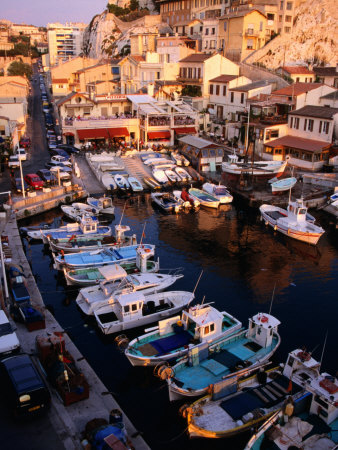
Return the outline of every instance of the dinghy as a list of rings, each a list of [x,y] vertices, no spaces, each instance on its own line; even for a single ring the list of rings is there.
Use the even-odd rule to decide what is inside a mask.
[[[130,246],[109,248],[91,252],[70,253],[62,255],[54,256],[55,266],[57,270],[61,270],[65,267],[77,269],[92,267],[98,267],[128,261],[135,261],[137,253],[138,245],[134,245]],[[151,252],[155,246],[148,244],[144,244],[145,251]]]
[[[181,206],[172,193],[168,192],[160,192],[156,193],[151,193],[151,198],[153,202],[166,212],[170,212],[173,211],[178,212],[181,208]]]
[[[130,186],[133,191],[134,192],[138,192],[143,191],[143,187],[139,180],[137,178],[133,177],[128,177],[128,182]]]
[[[115,236],[108,236],[102,235],[94,237],[86,235],[78,237],[74,235],[69,238],[60,238],[56,239],[50,238],[49,243],[52,252],[57,252],[72,253],[93,251],[105,248],[120,246],[128,246],[137,244],[137,239],[135,234],[126,236],[124,232],[130,231],[129,226],[115,225]]]
[[[189,166],[190,162],[181,154],[177,153],[172,153],[171,157],[178,166]]]
[[[284,192],[290,190],[297,183],[297,179],[294,177],[288,177],[290,178],[286,178],[279,180],[272,179],[276,181],[271,182],[271,186],[272,192],[274,195],[280,192]],[[269,182],[270,183],[271,179]]]
[[[194,188],[190,188],[189,191],[189,195],[194,199],[192,200],[197,200],[200,202],[201,206],[212,208],[218,208],[220,204],[220,200],[214,196],[208,193],[198,189]]]
[[[210,194],[219,199],[220,203],[223,204],[231,203],[233,199],[233,197],[227,189],[226,186],[220,184],[218,185],[211,183],[204,183],[202,187],[203,191],[204,191]]]
[[[161,184],[169,183],[167,182],[169,181],[168,179],[164,171],[165,170],[153,170],[152,173],[155,180]]]
[[[279,322],[273,315],[260,313],[249,319],[249,326],[247,330],[241,330],[210,345],[203,343],[187,353],[189,354],[172,367],[173,378],[168,379],[169,394],[170,400],[176,400],[182,397],[197,397],[207,393],[209,386],[219,382],[230,376],[235,376],[247,368],[251,369],[269,360],[280,344],[280,338],[278,331]]]
[[[258,371],[254,376],[248,377],[250,369],[243,373],[247,378],[241,380],[233,376],[224,379],[211,387],[211,394],[195,402],[187,409],[188,431],[190,437],[217,438],[227,438],[253,429],[277,412],[279,413],[281,409],[286,416],[291,414],[292,410],[299,412],[305,409],[311,400],[311,384],[317,385],[319,380],[324,377],[319,376],[319,363],[308,354],[300,350],[295,350],[289,354],[286,364],[281,367],[264,371]],[[291,447],[284,446],[272,446],[273,449],[280,448],[286,449]],[[316,411],[318,411],[318,404],[314,401]],[[302,441],[301,449],[307,448]],[[307,354],[306,361],[302,355]],[[293,438],[290,442],[294,445]],[[284,444],[285,435],[282,440]],[[310,448],[321,448],[315,446]],[[264,445],[264,449],[269,448]],[[277,433],[278,437],[282,435]]]
[[[307,217],[307,208],[304,204],[302,197],[294,202],[290,200],[288,205],[287,210],[281,208],[273,205],[264,204],[259,207],[262,220],[264,220],[266,224],[274,228],[275,231],[278,231],[287,236],[314,245],[316,245],[321,236],[324,234],[325,230],[319,226],[315,225],[312,220]]]
[[[157,182],[154,178],[150,177],[145,177],[143,180],[145,184],[151,188],[152,189],[160,189],[161,187],[160,183]]]
[[[63,271],[68,285],[89,286],[97,284],[101,281],[107,280],[107,281],[111,279],[111,273],[114,275],[116,264],[102,267],[92,267],[81,269],[74,269],[64,268]],[[155,261],[150,258],[154,258],[154,250],[147,252],[141,246],[137,250],[136,260],[134,261],[119,262],[118,265],[124,269],[128,274],[141,273],[149,273],[158,272],[159,268],[159,260]]]
[[[175,183],[183,181],[182,180],[178,174],[172,170],[170,169],[165,169],[164,172],[171,183]]]
[[[174,361],[178,358],[182,357],[194,348],[203,343],[209,344],[236,332],[242,327],[242,324],[236,319],[225,311],[221,312],[209,304],[193,306],[187,310],[183,311],[182,315],[160,321],[155,329],[131,341],[126,349],[125,354],[133,366],[153,366],[166,361]]]
[[[146,159],[143,161],[145,165],[149,166],[152,165],[163,164],[167,164],[172,162],[170,160],[166,158],[161,155],[160,157],[154,157],[147,159]]]
[[[94,311],[94,316],[99,327],[104,334],[110,334],[155,322],[164,317],[168,317],[179,312],[188,305],[194,298],[194,293],[183,291],[168,291],[145,296],[140,292],[135,292],[117,296],[113,304],[104,306]]]
[[[120,174],[116,174],[115,176],[114,174],[114,179],[116,184],[118,188],[124,190],[129,189],[129,184],[125,176],[124,176]]]
[[[188,182],[192,180],[192,178],[186,170],[181,167],[177,167],[176,166],[175,171],[179,176],[182,180],[183,181]]]
[[[105,197],[105,196],[97,199],[93,197],[88,197],[87,200],[88,205],[94,209],[95,209],[96,214],[113,215],[114,215],[114,213],[115,209],[113,205],[112,200],[110,197]]]
[[[114,177],[114,175],[109,173],[110,174],[104,174],[101,179],[101,182],[107,190],[113,190],[117,189],[117,186]]]
[[[222,163],[222,171],[228,174],[234,175],[238,177],[246,173],[256,177],[271,177],[271,175],[280,176],[284,171],[287,165],[287,161],[275,161],[273,160],[269,161],[261,160],[263,161],[245,162],[240,162],[238,155],[234,154],[228,156],[228,161]]]
[[[81,288],[75,301],[85,315],[93,315],[94,311],[98,310],[107,305],[111,306],[116,301],[116,297],[123,294],[141,291],[143,295],[147,295],[163,291],[168,288],[184,275],[180,274],[176,275],[163,274],[147,273],[130,274],[129,276],[122,267],[114,265],[101,268],[110,271],[114,266],[114,276],[111,275],[110,279],[98,283],[99,285]]]
[[[50,238],[56,239],[60,239],[64,238],[68,239],[74,236],[78,236],[89,235],[92,237],[100,236],[102,235],[111,236],[112,232],[111,228],[107,226],[98,226],[98,221],[96,218],[83,215],[79,223],[70,223],[66,225],[59,228],[53,229],[41,229],[40,231],[42,239],[44,244],[48,244]]]

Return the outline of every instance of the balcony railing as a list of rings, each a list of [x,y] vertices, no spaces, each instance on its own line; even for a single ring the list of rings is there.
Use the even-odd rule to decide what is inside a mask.
[[[177,81],[186,82],[192,84],[202,84],[203,80],[203,78],[196,78],[184,76],[178,76],[177,79]]]
[[[135,118],[130,115],[122,115],[118,117],[114,116],[104,117],[95,117],[67,118],[67,117],[63,119],[63,127],[66,128],[80,129],[89,128],[105,128],[116,127],[139,126],[139,119]]]
[[[260,34],[253,29],[248,29],[246,30],[245,31],[245,36],[249,36],[256,37]]]

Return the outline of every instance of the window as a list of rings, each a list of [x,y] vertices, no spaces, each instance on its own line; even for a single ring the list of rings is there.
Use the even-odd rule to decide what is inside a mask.
[[[307,119],[305,119],[304,124],[304,131],[306,131],[307,127]],[[321,123],[320,124],[321,126]]]
[[[101,107],[101,116],[107,117],[108,115],[108,108],[106,107]]]
[[[295,129],[299,129],[299,119],[300,118],[296,117],[294,123],[294,127]]]
[[[215,40],[211,40],[210,43],[210,49],[215,49],[216,47],[216,41]]]
[[[84,109],[83,114],[86,115],[90,115],[91,111],[91,108],[89,107],[84,107]]]
[[[263,31],[263,23],[264,22],[260,21],[259,31]]]
[[[296,82],[300,82],[300,78],[298,77],[296,77]]]
[[[328,134],[329,130],[329,124],[330,126],[329,122],[325,122],[327,121],[323,122],[323,133]],[[320,129],[321,127],[322,121],[320,121]],[[321,129],[318,131],[321,132]]]
[[[215,35],[215,28],[212,28],[211,30],[211,34],[214,35]]]
[[[207,27],[205,30],[205,35],[209,35],[209,30]]]
[[[283,16],[281,15],[279,15],[279,22],[282,22],[283,18]]]
[[[218,85],[216,85],[216,95],[219,95],[220,90],[220,86]]]
[[[247,39],[247,49],[251,49],[249,50],[253,49],[253,39]]]
[[[244,93],[241,93],[241,97],[240,101],[243,105],[244,101]]]
[[[290,128],[293,128],[293,119],[295,118],[291,117],[290,122]]]
[[[286,5],[286,9],[288,10],[292,10],[293,6],[293,3],[291,2],[287,2]]]
[[[204,335],[205,335],[210,333],[210,329],[209,325],[207,326],[205,326],[204,329]]]
[[[224,25],[224,31],[227,31],[227,23],[225,20]]]
[[[160,79],[160,72],[156,72],[156,79]]]
[[[284,27],[285,34],[286,33],[290,33],[291,32],[291,28],[289,27]]]
[[[284,1],[281,1],[280,4],[280,10],[283,10],[284,8]]]
[[[59,89],[63,89],[64,85],[63,87],[63,84],[59,84],[58,87]]]
[[[309,119],[308,124],[308,131],[311,131],[312,133],[313,129],[314,121],[313,119]]]
[[[274,14],[270,14],[268,12],[267,16],[267,19],[273,21],[274,19]]]
[[[125,305],[127,306],[124,306],[124,312],[127,313],[130,311],[129,305]]]
[[[231,92],[230,98],[230,102],[233,103],[234,101],[234,92]]]
[[[134,311],[138,310],[137,309],[137,304],[132,304],[131,306],[131,310]]]
[[[209,87],[209,94],[212,95],[213,95],[213,87],[212,83]]]
[[[205,47],[207,50],[208,46],[208,41],[206,41],[205,43]]]
[[[223,96],[226,96],[226,87],[224,84],[223,89]]]
[[[285,22],[287,22],[291,23],[292,21],[292,16],[286,15],[285,18]]]

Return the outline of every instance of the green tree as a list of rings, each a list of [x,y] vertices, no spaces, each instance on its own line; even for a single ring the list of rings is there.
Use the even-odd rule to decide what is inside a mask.
[[[31,78],[32,74],[32,69],[30,65],[22,62],[23,61],[13,61],[10,65],[7,70],[8,75],[13,76],[18,75],[22,76],[26,76],[27,78]]]
[[[134,11],[139,9],[139,1],[137,0],[130,0],[130,4],[129,7],[130,11]]]
[[[29,44],[21,43],[21,42],[14,45],[14,50],[16,54],[16,55],[20,55],[27,56],[29,55],[29,51],[30,49]]]

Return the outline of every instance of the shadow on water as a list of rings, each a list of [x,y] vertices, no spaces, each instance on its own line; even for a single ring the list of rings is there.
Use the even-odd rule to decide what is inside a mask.
[[[256,210],[248,209],[241,202],[223,206],[218,210],[206,210],[202,208],[197,212],[164,215],[152,208],[149,195],[141,195],[127,200],[123,221],[140,237],[146,222],[144,242],[155,243],[161,269],[184,267],[184,278],[178,281],[172,289],[193,290],[202,268],[204,272],[196,293],[197,302],[206,296],[206,301],[213,301],[219,309],[226,310],[247,325],[248,317],[260,311],[269,311],[273,288],[276,284],[272,313],[281,321],[280,333],[283,341],[275,356],[275,361],[284,361],[289,350],[305,345],[310,351],[319,345],[313,356],[319,359],[326,330],[329,334],[322,367],[333,374],[338,369],[336,328],[337,308],[338,248],[337,233],[324,215],[318,215],[317,220],[327,230],[316,248],[290,239],[273,231],[261,222]],[[114,392],[117,400],[153,449],[194,449],[243,448],[248,436],[237,437],[226,442],[218,441],[188,440],[185,433],[186,424],[178,415],[179,404],[169,404],[166,384],[154,377],[151,369],[133,368],[114,343],[114,335],[102,336],[92,318],[85,317],[78,309],[75,302],[77,291],[73,286],[66,286],[62,273],[54,270],[52,257],[49,251],[39,242],[25,242],[26,253],[45,302],[92,366],[110,391]],[[24,221],[21,225],[35,225],[45,222],[52,222],[58,227],[61,222],[61,213],[57,210]],[[118,223],[126,200],[115,198],[116,218],[112,225]],[[144,332],[143,327],[126,333],[130,339]]]

